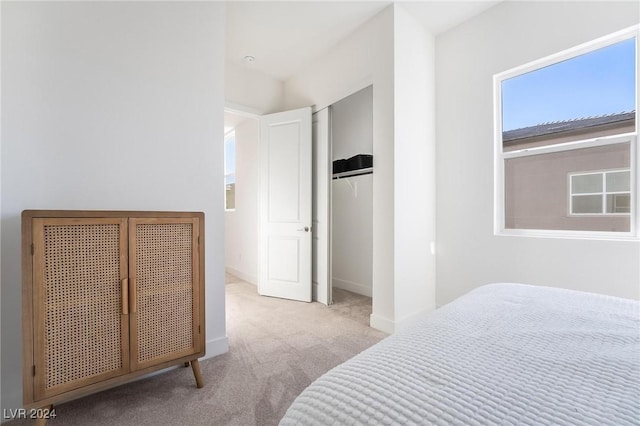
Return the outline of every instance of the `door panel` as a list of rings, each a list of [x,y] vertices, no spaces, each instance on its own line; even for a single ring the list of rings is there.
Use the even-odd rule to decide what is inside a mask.
[[[127,274],[127,228],[126,219],[33,218],[34,334],[39,337],[34,340],[34,399],[41,399],[129,372],[128,354],[129,346],[126,299],[123,295]]]
[[[266,177],[268,184],[268,223],[288,223],[301,221],[300,201],[305,194],[301,194],[300,158],[301,152],[300,142],[301,130],[299,122],[291,122],[287,123],[273,123],[266,129],[269,133],[268,158],[269,164]]]
[[[300,279],[300,271],[298,267],[301,255],[300,239],[296,238],[278,237],[270,237],[268,245],[270,253],[278,253],[278,256],[270,256],[268,260],[268,280],[273,281],[286,282],[294,284],[298,283]]]
[[[199,274],[198,239],[198,219],[194,218],[131,218],[129,220],[130,244],[129,268],[131,276],[130,280],[131,360],[132,370],[140,369],[165,361],[199,352],[198,325],[199,296],[198,291]]]
[[[310,107],[261,117],[260,156],[260,178],[259,249],[259,292],[263,295],[311,302],[311,187],[312,183],[311,168],[311,114]]]

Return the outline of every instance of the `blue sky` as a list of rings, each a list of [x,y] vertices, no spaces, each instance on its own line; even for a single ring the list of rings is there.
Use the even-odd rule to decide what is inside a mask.
[[[635,110],[635,39],[629,39],[583,55],[503,81],[502,88],[503,131],[521,128],[552,121],[567,120],[578,118]]]

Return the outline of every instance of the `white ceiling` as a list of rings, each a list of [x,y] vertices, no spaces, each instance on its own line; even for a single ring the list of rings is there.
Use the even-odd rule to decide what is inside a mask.
[[[482,0],[460,1],[456,0],[442,1],[428,1],[398,2],[402,5],[411,13],[413,17],[423,24],[428,31],[433,35],[437,35],[446,31],[477,15],[501,2],[503,0]]]
[[[321,56],[367,21],[391,4],[391,1],[232,1],[227,3],[227,61],[238,66],[247,67],[284,81],[309,64],[313,59]],[[413,16],[421,22],[429,32],[436,35],[453,27],[498,3],[496,0],[459,1],[455,0],[441,1],[426,1],[401,2]],[[255,57],[254,63],[247,63],[242,60],[247,54]]]

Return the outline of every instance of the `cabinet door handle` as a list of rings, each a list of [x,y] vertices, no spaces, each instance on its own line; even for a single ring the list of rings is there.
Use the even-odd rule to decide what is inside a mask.
[[[125,278],[121,280],[121,285],[122,305],[122,314],[124,315],[128,315],[128,280],[129,279]]]
[[[136,301],[136,280],[135,278],[131,278],[130,293],[130,309],[131,313],[136,313],[137,308]]]

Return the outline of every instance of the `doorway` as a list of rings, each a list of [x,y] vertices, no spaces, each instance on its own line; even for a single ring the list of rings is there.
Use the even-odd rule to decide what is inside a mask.
[[[313,218],[312,222],[313,240],[313,300],[325,304],[332,304],[332,287],[372,298],[373,167],[352,166],[347,173],[341,172],[333,174],[333,160],[344,161],[371,156],[373,147],[373,87],[369,86],[313,114]],[[225,265],[228,272],[254,285],[258,285],[259,253],[258,247],[259,173],[260,116],[227,109],[225,116],[225,125],[227,132],[235,128],[235,208],[225,211]]]
[[[257,285],[259,294],[264,295],[308,302],[312,302],[311,197],[312,176],[311,163],[311,108],[301,108],[293,110],[263,115],[249,114],[227,109],[225,115],[225,269],[237,277]]]
[[[258,200],[257,196],[259,185],[258,169],[259,141],[259,116],[232,109],[225,109],[224,123],[225,127],[225,180],[224,184],[225,198],[225,267],[226,271],[245,281],[257,285],[258,281]],[[230,199],[234,200],[233,207],[228,204]]]
[[[330,108],[330,134],[333,169],[330,192],[331,202],[331,285],[333,289],[340,289],[372,298],[373,252],[373,156],[373,87],[369,86],[329,106]]]

